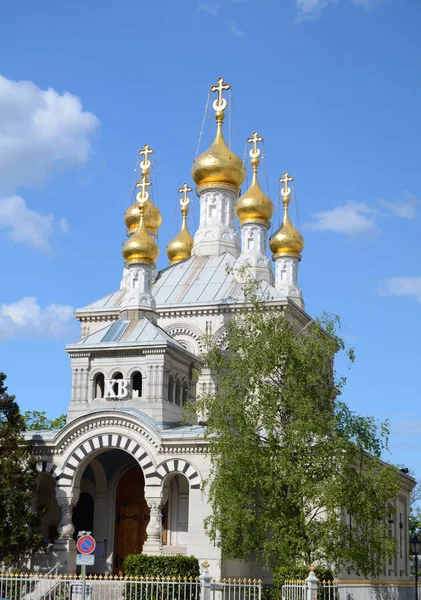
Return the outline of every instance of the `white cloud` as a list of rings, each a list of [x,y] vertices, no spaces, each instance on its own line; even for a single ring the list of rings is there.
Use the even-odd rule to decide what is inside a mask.
[[[63,218],[62,217],[59,221],[59,226],[62,233],[68,233],[69,231],[69,225],[67,219]]]
[[[13,303],[9,304],[0,304],[0,342],[16,339],[29,338],[57,338],[68,332],[74,310],[72,306],[51,304],[42,309],[39,305],[36,297],[25,297]]]
[[[314,16],[323,9],[330,4],[337,3],[339,0],[296,0],[296,6],[299,16],[306,18]],[[368,10],[371,9],[383,0],[350,0],[352,4],[358,5]]]
[[[50,249],[49,239],[53,231],[53,224],[54,220],[52,215],[44,215],[32,210],[28,208],[23,198],[16,195],[0,200],[0,229],[5,229],[9,238],[17,243],[24,244],[34,249],[47,253]]]
[[[220,4],[215,2],[205,2],[199,1],[198,3],[198,7],[199,9],[212,15],[212,16],[216,16],[219,11],[220,7]]]
[[[401,195],[400,198],[393,202],[387,201],[383,199],[379,201],[381,206],[386,209],[390,211],[397,216],[401,218],[408,218],[410,219],[416,217],[416,208],[419,202],[415,195],[408,191],[404,191]]]
[[[237,36],[242,36],[244,35],[244,31],[243,31],[238,28],[234,22],[232,22],[230,28],[232,35]]]
[[[346,204],[335,208],[331,210],[324,211],[314,214],[316,221],[304,223],[304,227],[309,230],[318,231],[327,231],[340,233],[344,233],[348,235],[365,234],[373,234],[379,232],[372,215],[376,212],[363,202],[349,202]]]
[[[91,137],[99,125],[99,121],[95,115],[84,110],[80,99],[68,92],[60,94],[53,89],[43,90],[30,81],[12,81],[0,75],[0,186],[13,192],[19,187],[35,185],[44,182],[58,169],[71,165],[80,165],[88,161],[91,151]]]
[[[381,296],[413,296],[419,302],[421,302],[421,277],[416,276],[414,277],[396,277],[387,279],[383,281],[378,291]]]

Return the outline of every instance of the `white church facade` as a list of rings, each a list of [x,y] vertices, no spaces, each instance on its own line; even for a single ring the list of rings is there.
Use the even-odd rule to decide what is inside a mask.
[[[244,162],[229,149],[223,138],[226,85],[221,78],[211,89],[215,94],[216,137],[211,147],[193,162],[192,174],[200,204],[200,222],[193,239],[189,232],[186,219],[190,201],[187,183],[180,189],[182,221],[180,233],[166,246],[170,265],[158,273],[154,265],[159,253],[155,238],[163,218],[154,203],[150,175],[152,149],[146,145],[140,153],[142,158],[134,202],[125,213],[127,240],[122,250],[125,264],[119,290],[76,311],[75,315],[81,325],[81,338],[66,348],[71,360],[72,387],[66,427],[58,431],[27,432],[39,460],[38,504],[48,508],[43,523],[44,538],[50,542],[48,552],[37,560],[40,568],[60,562],[62,572],[75,572],[75,531],[92,530],[97,542],[95,573],[119,573],[125,557],[132,553],[193,555],[209,562],[212,575],[254,576],[259,574],[253,564],[235,565],[222,562],[219,549],[211,543],[204,530],[204,520],[210,509],[201,484],[208,476],[210,467],[201,421],[184,426],[184,407],[211,382],[209,374],[202,373],[196,387],[194,373],[208,344],[224,344],[226,324],[243,297],[242,266],[265,287],[274,306],[289,307],[296,319],[304,325],[309,322],[298,283],[298,268],[304,241],[289,219],[292,178],[286,174],[281,178],[284,213],[281,228],[268,240],[268,233],[275,207],[258,185],[261,138],[255,133],[249,138],[252,173],[251,185],[243,195],[239,192],[246,173]],[[397,558],[385,567],[385,579],[405,579],[409,578],[408,535],[409,496],[413,481],[404,474],[391,533],[399,540]],[[266,253],[269,240],[272,259]]]

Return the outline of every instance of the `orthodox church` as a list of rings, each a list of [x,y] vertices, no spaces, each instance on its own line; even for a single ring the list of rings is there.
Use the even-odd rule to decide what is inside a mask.
[[[186,184],[180,188],[182,224],[179,234],[167,245],[168,267],[158,272],[155,265],[159,252],[156,239],[163,217],[154,202],[150,175],[152,150],[147,144],[140,152],[141,160],[135,200],[124,215],[128,238],[123,247],[124,271],[118,290],[74,312],[81,325],[81,338],[66,348],[71,360],[72,386],[66,426],[60,430],[27,433],[39,458],[38,504],[47,507],[42,531],[49,544],[48,551],[37,559],[37,567],[44,570],[60,562],[62,572],[75,572],[76,531],[91,530],[97,542],[95,567],[90,570],[97,573],[121,573],[125,556],[134,553],[173,555],[186,554],[208,561],[213,576],[260,576],[253,562],[239,565],[221,560],[220,552],[205,535],[204,520],[210,509],[202,484],[209,474],[210,465],[200,420],[187,426],[183,424],[183,407],[210,383],[210,375],[202,372],[195,390],[193,375],[209,342],[224,345],[226,324],[244,297],[240,266],[245,268],[266,290],[274,307],[287,307],[303,326],[311,320],[304,310],[303,294],[298,284],[298,268],[305,241],[290,221],[291,178],[286,172],[280,180],[284,214],[280,229],[267,240],[275,207],[259,186],[260,137],[256,132],[247,140],[250,144],[251,184],[242,196],[240,189],[246,177],[245,163],[231,151],[224,139],[223,126],[227,101],[223,94],[230,86],[221,79],[209,89],[216,94],[213,104],[217,130],[213,144],[192,163],[192,175],[200,205],[200,222],[193,238],[187,224],[191,188]],[[409,577],[408,530],[409,495],[413,481],[403,475],[391,534],[398,539],[399,554],[385,569],[385,578],[400,579]],[[268,241],[272,257],[267,256]]]

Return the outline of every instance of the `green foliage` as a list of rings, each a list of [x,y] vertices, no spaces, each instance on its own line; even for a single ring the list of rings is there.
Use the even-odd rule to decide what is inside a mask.
[[[150,556],[141,554],[129,555],[124,559],[124,570],[128,576],[145,577],[175,577],[184,580],[199,577],[200,571],[198,559],[192,556],[177,555],[175,556]]]
[[[23,414],[23,418],[25,422],[26,430],[36,430],[34,431],[47,430],[60,429],[64,427],[66,423],[66,416],[67,415],[63,414],[58,417],[54,419],[47,418],[45,411],[27,411]]]
[[[353,350],[348,350],[338,334],[338,320],[325,315],[318,321],[302,325],[288,309],[268,308],[267,298],[259,297],[259,291],[248,286],[246,293],[247,303],[227,325],[226,351],[214,346],[205,357],[205,367],[213,374],[214,388],[198,399],[196,409],[206,416],[206,430],[211,460],[211,472],[207,485],[212,512],[206,522],[206,528],[212,540],[220,546],[225,557],[246,560],[253,554],[268,567],[322,564],[348,565],[365,575],[375,576],[380,573],[383,560],[394,555],[396,542],[389,537],[387,522],[390,514],[394,513],[394,504],[399,487],[397,469],[382,462],[379,457],[387,448],[388,424],[355,414],[338,397],[346,379],[334,371],[333,358],[338,351],[346,352],[350,361],[354,360]]]
[[[282,587],[287,580],[297,580],[304,581],[309,575],[309,568],[304,565],[300,566],[283,567],[277,568],[273,574],[275,597],[281,597]],[[326,581],[334,581],[334,577],[332,572],[330,569],[323,567],[314,567],[314,573],[320,582]]]
[[[141,554],[139,555],[128,555],[124,561],[124,568],[127,576],[150,578],[160,578],[171,579],[171,583],[167,585],[152,582],[145,586],[140,585],[134,586],[130,583],[126,585],[125,594],[126,600],[149,600],[153,598],[157,600],[183,600],[187,597],[191,600],[199,600],[199,587],[196,581],[200,573],[199,563],[198,559],[192,556],[177,555],[173,556],[149,556]],[[189,581],[188,586],[177,581]]]
[[[44,542],[39,532],[42,509],[35,511],[31,510],[32,495],[36,488],[37,473],[36,468],[36,458],[32,455],[30,446],[21,433],[25,427],[24,419],[20,412],[14,396],[7,394],[7,388],[4,384],[6,377],[5,373],[0,373],[0,524],[0,563],[4,562],[6,566],[18,566],[27,557],[41,548]]]

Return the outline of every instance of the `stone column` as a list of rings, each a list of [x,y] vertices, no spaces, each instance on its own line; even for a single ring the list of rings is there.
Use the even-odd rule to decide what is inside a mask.
[[[144,544],[143,549],[143,553],[150,555],[158,555],[162,554],[162,498],[145,498],[150,509],[150,519],[146,529],[147,539]]]
[[[237,274],[237,278],[241,281],[245,279],[246,275],[250,276],[259,281],[265,281],[272,285],[273,283],[273,275],[271,267],[271,262],[266,253],[268,224],[250,222],[240,225],[241,233],[241,256],[237,259],[234,269],[240,270]],[[241,274],[241,267],[247,267],[246,272]]]
[[[76,562],[76,545],[73,539],[74,527],[72,519],[73,513],[73,509],[77,502],[79,497],[79,490],[64,490],[57,487],[56,494],[57,502],[61,510],[61,518],[58,527],[59,538],[54,542],[53,551],[57,554],[57,558],[60,564],[60,570],[64,573],[74,573],[76,570],[75,560]]]
[[[200,198],[200,220],[199,227],[194,238],[194,245],[192,251],[192,255],[204,256],[217,256],[228,251],[236,257],[240,255],[239,246],[239,237],[234,224],[234,208],[238,195],[238,190],[233,186],[221,183],[219,187],[212,188],[209,186],[197,191]]]
[[[302,308],[304,308],[303,296],[302,291],[298,284],[298,272],[299,258],[291,256],[287,256],[285,257],[279,257],[275,259],[275,285],[276,289],[286,296],[289,297]]]
[[[307,592],[307,600],[317,600],[317,596],[318,586],[319,581],[315,574],[313,570],[311,570],[306,580]]]

